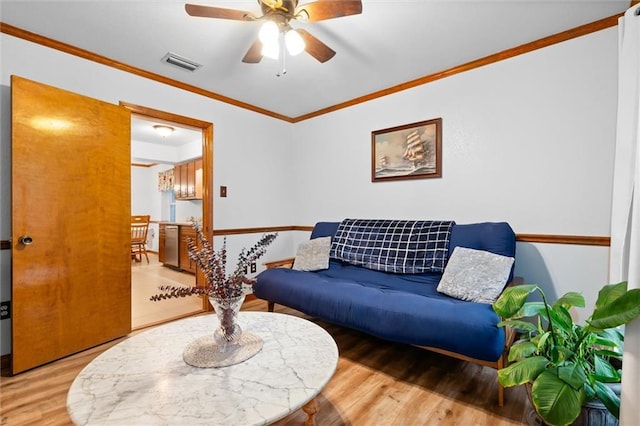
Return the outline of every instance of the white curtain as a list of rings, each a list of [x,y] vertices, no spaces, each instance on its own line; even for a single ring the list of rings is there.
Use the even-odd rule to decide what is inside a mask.
[[[617,128],[611,224],[610,279],[613,284],[627,279],[629,288],[640,288],[640,150],[639,146],[640,128],[640,5],[634,5],[619,19],[619,66]],[[625,351],[623,357],[623,370],[620,424],[637,426],[640,419],[639,413],[640,407],[640,318],[625,326]]]

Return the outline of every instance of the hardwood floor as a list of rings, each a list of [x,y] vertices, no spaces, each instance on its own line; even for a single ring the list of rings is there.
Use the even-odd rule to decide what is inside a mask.
[[[137,329],[201,312],[203,311],[201,298],[195,297],[189,297],[164,300],[155,302],[149,300],[150,296],[157,294],[159,285],[178,285],[191,286],[195,285],[195,275],[185,272],[178,272],[159,263],[157,253],[148,253],[149,263],[144,259],[140,262],[132,262],[132,329]]]
[[[297,315],[313,321],[328,331],[337,342],[340,358],[336,373],[318,397],[316,425],[523,425],[530,408],[523,388],[505,389],[505,407],[497,407],[496,371],[410,346],[395,344],[377,339],[358,332],[319,321],[287,308],[276,306],[276,312]],[[12,377],[0,377],[1,425],[71,425],[66,410],[66,394],[76,375],[94,358],[120,341],[120,339]],[[275,423],[279,426],[304,424],[306,417],[301,410]],[[266,311],[266,301],[252,300],[244,303],[243,310]]]

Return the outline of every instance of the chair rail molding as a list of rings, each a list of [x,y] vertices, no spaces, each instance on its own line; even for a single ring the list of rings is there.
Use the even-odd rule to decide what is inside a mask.
[[[598,246],[610,246],[610,237],[606,236],[592,236],[570,235],[538,234],[522,234],[516,233],[516,241],[521,242],[537,243],[560,244]],[[293,225],[289,226],[262,227],[248,228],[239,228],[213,229],[213,236],[219,236],[259,233],[296,231],[302,231],[311,232],[315,226],[302,226]]]

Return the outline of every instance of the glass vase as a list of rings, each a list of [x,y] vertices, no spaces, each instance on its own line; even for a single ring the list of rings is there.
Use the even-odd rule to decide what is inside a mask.
[[[209,300],[217,316],[219,324],[213,335],[214,340],[219,347],[221,351],[225,351],[229,346],[239,342],[242,335],[242,330],[237,320],[238,314],[245,298],[244,293],[240,296],[232,298],[221,298],[209,297]]]

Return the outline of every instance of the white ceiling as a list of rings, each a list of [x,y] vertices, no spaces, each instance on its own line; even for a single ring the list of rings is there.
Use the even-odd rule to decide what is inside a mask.
[[[280,64],[265,57],[259,64],[246,64],[240,61],[257,36],[260,23],[190,17],[184,10],[185,1],[116,0],[34,1],[1,0],[0,5],[0,21],[154,73],[290,117],[296,117],[411,80],[440,71],[622,12],[629,7],[631,1],[561,0],[434,1],[406,0],[363,0],[363,14],[312,23],[293,22],[292,26],[306,29],[338,53],[323,65],[307,54],[287,58],[287,75],[276,77]],[[258,0],[195,0],[190,3],[245,10],[260,15]],[[192,73],[161,62],[161,58],[169,51],[203,64],[202,68]],[[312,0],[300,0],[301,5]]]
[[[168,147],[178,152],[181,146],[197,141],[201,143],[202,139],[202,132],[189,128],[181,127],[175,124],[132,116],[131,125],[132,162],[138,164],[153,164],[162,163],[167,164],[167,151],[162,147]],[[152,127],[157,124],[164,125],[168,125],[174,129],[170,135],[163,137]],[[145,144],[147,147],[140,147]]]
[[[187,128],[181,127],[176,124],[170,124],[160,121],[148,120],[132,116],[131,123],[131,137],[132,141],[145,142],[149,143],[165,145],[174,147],[178,147],[198,140],[202,140],[202,132]],[[175,129],[169,136],[163,137],[152,127],[155,125],[168,125]]]

